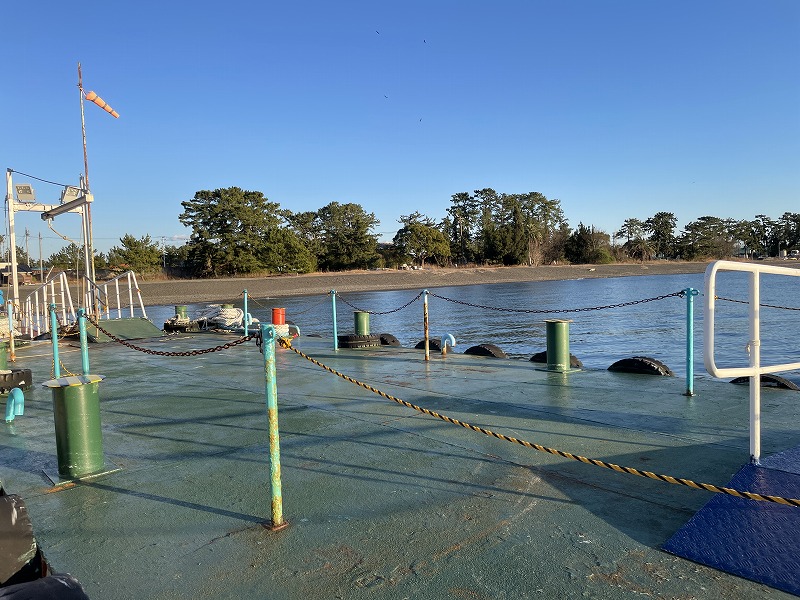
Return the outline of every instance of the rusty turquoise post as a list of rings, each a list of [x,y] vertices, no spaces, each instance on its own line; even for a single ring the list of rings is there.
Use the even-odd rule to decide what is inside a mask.
[[[336,290],[332,289],[330,292],[332,302],[333,334],[333,347],[334,351],[338,351],[338,343],[337,322],[336,299]]]
[[[270,461],[271,501],[271,530],[281,529],[287,525],[283,519],[281,481],[280,453],[278,415],[275,353],[276,331],[274,325],[262,323],[260,327],[265,366],[265,391],[268,416]]]
[[[546,345],[547,371],[568,372],[570,369],[569,334],[569,320],[555,319],[550,319],[545,321],[546,325]]]
[[[694,368],[693,370],[694,360],[694,296],[698,295],[699,291],[690,287],[682,291],[686,297],[686,391],[684,395],[690,397],[695,395],[693,390]]]

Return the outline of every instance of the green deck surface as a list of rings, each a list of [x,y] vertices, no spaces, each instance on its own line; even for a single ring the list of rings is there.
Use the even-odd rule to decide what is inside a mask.
[[[261,525],[270,518],[269,465],[263,358],[252,341],[223,351],[188,357],[170,357],[141,353],[114,343],[90,346],[91,372],[107,377],[100,385],[103,443],[109,468],[120,469],[96,479],[55,487],[50,479],[57,471],[50,390],[37,384],[50,378],[49,341],[19,349],[16,366],[32,369],[37,385],[26,394],[25,415],[4,426],[0,444],[0,478],[7,491],[25,499],[38,541],[53,567],[77,576],[91,598],[349,598],[581,598],[780,599],[788,594],[663,553],[659,547],[711,498],[709,493],[610,471],[515,445],[428,417],[349,383],[285,349],[277,349],[278,390],[284,515],[290,527],[276,533]],[[464,421],[539,444],[636,468],[723,486],[748,458],[748,388],[698,378],[693,399],[685,396],[683,379],[591,371],[551,374],[526,361],[435,354],[425,363],[423,351],[387,347],[333,352],[330,340],[299,338],[293,345],[321,362],[402,399]],[[765,388],[762,442],[764,456],[798,445],[798,393]],[[136,342],[153,350],[180,352],[214,347],[236,338],[203,333]],[[60,360],[74,372],[81,372],[78,348],[63,346]]]

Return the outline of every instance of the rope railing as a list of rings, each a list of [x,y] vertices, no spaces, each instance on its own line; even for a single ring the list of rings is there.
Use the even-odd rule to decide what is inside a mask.
[[[800,499],[762,494],[698,482],[688,479],[659,474],[583,456],[509,436],[441,414],[428,408],[422,407],[384,392],[372,386],[340,372],[305,354],[301,351],[280,339],[279,343],[304,359],[332,374],[384,398],[421,413],[454,425],[504,441],[587,464],[619,472],[695,489],[724,494],[748,500],[769,502],[794,507],[800,507]]]

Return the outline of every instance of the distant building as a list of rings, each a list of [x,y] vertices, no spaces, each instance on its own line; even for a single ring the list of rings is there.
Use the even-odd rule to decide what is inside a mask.
[[[28,265],[18,265],[17,267],[18,281],[20,285],[33,284],[35,273]],[[4,263],[0,262],[0,284],[5,285],[11,285],[13,282],[12,268],[10,263]]]

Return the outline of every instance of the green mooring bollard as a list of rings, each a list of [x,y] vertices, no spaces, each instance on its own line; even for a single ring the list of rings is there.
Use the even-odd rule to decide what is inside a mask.
[[[88,353],[84,310],[78,311],[82,357],[83,375],[78,376],[60,377],[58,353],[57,335],[53,335],[53,355],[55,379],[44,382],[43,386],[51,388],[52,393],[58,467],[59,476],[65,479],[74,479],[102,471],[105,463],[103,449],[98,389],[103,376],[89,374]],[[51,305],[52,332],[56,332],[55,307]]]
[[[98,388],[99,381],[74,385],[61,384],[57,387],[52,386],[57,455],[58,459],[58,474],[64,478],[75,478],[101,471],[104,465],[104,456],[100,418]]]
[[[370,330],[369,319],[370,313],[363,311],[354,311],[355,331],[355,335],[370,335]]]
[[[546,325],[546,341],[547,371],[566,372],[570,370],[569,333],[569,320],[552,319],[545,321]]]

